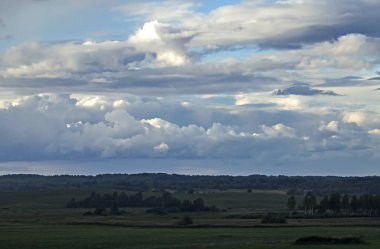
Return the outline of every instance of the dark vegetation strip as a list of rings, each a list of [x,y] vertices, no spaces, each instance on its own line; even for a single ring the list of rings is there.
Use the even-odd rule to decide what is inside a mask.
[[[297,207],[297,201],[294,196],[290,196],[287,202],[287,206],[289,210],[289,215],[298,218],[317,217],[321,218],[336,217],[376,217],[380,216],[380,195],[368,194],[363,194],[359,196],[355,195],[350,196],[347,194],[342,195],[338,193],[331,194],[330,196],[324,196],[323,198],[319,198],[311,192],[307,192],[301,203]],[[300,214],[301,211],[304,214]]]
[[[155,224],[153,225],[149,224],[145,225],[133,224],[115,223],[97,222],[69,222],[65,225],[72,225],[77,226],[75,225],[102,226],[120,227],[131,228],[302,228],[325,227],[353,227],[351,228],[360,227],[380,227],[380,224],[373,224],[375,225],[367,224],[354,224],[356,225],[348,224],[321,224],[299,225],[282,224],[280,225],[271,224],[269,225],[265,224],[265,225],[261,224],[253,225],[226,225],[204,224],[182,225],[175,223],[171,225],[161,225]]]
[[[305,244],[309,245],[322,244],[365,244],[367,243],[361,238],[359,237],[343,237],[339,238],[333,237],[310,236],[306,236],[308,237],[303,237],[296,240],[294,244],[306,245]]]
[[[172,196],[171,192],[164,191],[161,196],[151,196],[144,198],[142,191],[135,194],[128,195],[124,192],[119,193],[116,191],[111,194],[101,194],[93,192],[88,196],[83,199],[78,201],[73,197],[67,204],[67,208],[96,208],[94,213],[85,213],[88,215],[92,214],[101,215],[107,215],[106,208],[110,208],[110,214],[115,215],[123,213],[118,209],[121,207],[149,207],[152,208],[145,211],[148,213],[165,214],[170,212],[174,213],[181,212],[217,212],[220,210],[214,206],[210,207],[206,206],[202,198],[197,198],[193,201],[186,199],[182,200],[182,201]]]
[[[288,189],[313,190],[315,194],[322,195],[329,193],[359,193],[380,194],[380,177],[376,176],[358,177],[316,176],[270,176],[260,175],[238,176],[218,176],[196,175],[194,176],[186,175],[155,173],[144,173],[142,174],[105,174],[93,176],[86,176],[60,175],[52,176],[30,175],[19,174],[17,175],[6,175],[0,176],[0,190],[32,190],[58,188],[92,188],[96,187],[101,188],[116,188],[133,190],[137,191],[173,189],[179,191],[188,191],[192,189],[260,189],[265,190]]]

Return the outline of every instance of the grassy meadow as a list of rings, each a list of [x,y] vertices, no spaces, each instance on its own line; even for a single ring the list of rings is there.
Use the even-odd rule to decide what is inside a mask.
[[[367,242],[359,248],[380,248],[380,218],[342,218],[320,219],[288,219],[287,224],[261,224],[261,219],[254,216],[270,212],[287,212],[286,203],[288,197],[284,191],[254,190],[250,193],[243,190],[210,190],[198,192],[193,194],[181,193],[172,193],[177,199],[195,199],[199,197],[204,199],[206,205],[215,205],[224,212],[203,212],[187,213],[193,218],[194,224],[183,227],[176,225],[184,213],[170,213],[165,215],[149,214],[145,213],[146,208],[121,208],[126,212],[122,215],[88,216],[82,214],[90,209],[72,209],[66,208],[66,204],[72,197],[80,199],[89,195],[94,189],[69,188],[44,190],[0,192],[0,249],[29,249],[33,248],[42,249],[52,248],[59,249],[100,248],[109,249],[137,248],[272,248],[358,248],[357,245],[293,245],[296,239],[305,236],[359,236]],[[96,189],[100,193],[112,193],[115,189]],[[144,192],[144,196],[160,195],[160,192]],[[243,219],[238,216],[250,214],[253,218]]]
[[[224,249],[239,248],[243,249],[256,248],[319,248],[323,249],[332,248],[358,248],[357,245],[342,246],[340,245],[293,245],[293,241],[301,236],[313,235],[334,236],[342,236],[351,235],[363,236],[367,243],[359,247],[371,249],[379,248],[380,242],[380,228],[331,227],[325,228],[235,228],[183,228],[179,229],[167,228],[132,228],[122,227],[100,226],[45,225],[11,225],[11,226],[0,226],[0,240],[1,248],[12,249],[28,249],[32,248],[39,249],[53,248],[58,249],[80,249],[84,248],[93,249],[140,248],[138,249],[171,248],[219,248]]]

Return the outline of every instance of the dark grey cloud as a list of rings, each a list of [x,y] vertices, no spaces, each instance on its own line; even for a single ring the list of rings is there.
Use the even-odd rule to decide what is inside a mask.
[[[380,80],[380,76],[375,76],[367,79],[370,80],[374,80],[375,81]]]
[[[313,44],[317,42],[334,40],[341,36],[348,34],[355,33],[373,37],[380,37],[380,30],[379,26],[380,18],[378,11],[380,4],[375,1],[341,1],[320,1],[319,2],[307,1],[301,4],[297,3],[280,4],[269,1],[258,3],[245,2],[231,6],[223,6],[220,11],[216,10],[209,15],[205,15],[204,22],[198,24],[202,27],[195,28],[195,35],[193,41],[196,44],[209,42],[221,49],[233,49],[237,47],[250,47],[255,44],[264,49],[270,48],[283,49],[291,49],[300,48],[307,44]],[[205,52],[212,52],[212,49],[208,50],[206,48]],[[297,12],[303,13],[298,15],[293,14]],[[255,15],[257,10],[259,15]],[[272,15],[277,17],[273,19]]]
[[[321,95],[340,96],[340,95],[332,91],[329,91],[321,90],[313,88],[308,84],[295,84],[291,86],[283,89],[280,89],[276,90],[272,93],[275,95],[301,95],[306,96]]]
[[[12,39],[12,36],[8,35],[0,35],[0,40],[8,40]]]
[[[30,93],[37,92],[85,92],[89,93],[94,92],[120,92],[147,95],[200,94],[209,94],[239,92],[249,89],[260,89],[264,86],[267,87],[279,85],[280,80],[274,77],[254,75],[243,75],[239,72],[231,73],[226,73],[217,69],[210,68],[209,73],[206,67],[197,65],[184,68],[168,68],[127,70],[123,72],[101,72],[97,73],[89,72],[82,72],[68,78],[63,77],[51,78],[36,77],[8,78],[0,77],[0,87],[12,89],[18,92]],[[106,82],[95,82],[97,78],[106,79]]]
[[[340,36],[352,33],[361,33],[359,32],[347,32],[350,30],[344,26],[344,27],[339,28],[335,25],[317,25],[311,26],[305,28],[301,28],[288,31],[273,37],[264,38],[257,41],[258,45],[263,49],[275,48],[280,49],[296,49],[300,48],[306,44],[312,44],[318,42],[337,39]]]
[[[376,80],[374,81],[379,80],[380,80],[380,72],[376,72],[376,76],[371,77],[366,80]]]
[[[367,86],[376,85],[376,81],[375,83],[374,80],[368,80],[360,77],[356,77],[350,76],[348,77],[336,78],[324,79],[325,83],[319,84],[316,86],[325,87],[343,87],[362,86]]]
[[[289,49],[293,49],[300,48],[306,44],[312,44],[318,42],[329,40],[334,40],[341,36],[348,34],[361,34],[373,37],[380,37],[380,27],[376,24],[380,22],[380,17],[377,10],[376,13],[372,10],[367,17],[359,16],[358,12],[352,18],[342,21],[345,23],[330,25],[316,25],[303,28],[290,30],[281,34],[263,39],[258,39],[257,44],[264,49],[270,48]],[[360,6],[357,11],[365,11],[367,10],[360,10]]]
[[[324,14],[325,16],[322,14],[321,18],[332,19],[337,19],[330,25],[317,25],[319,24],[289,30],[281,34],[263,39],[258,41],[259,45],[264,48],[272,47],[289,49],[290,48],[299,48],[306,44],[312,44],[318,42],[337,39],[339,37],[348,34],[355,33],[373,37],[380,37],[380,28],[378,24],[380,21],[379,9],[380,3],[375,1],[329,1],[325,3],[326,10]],[[319,8],[316,4],[314,7]],[[309,7],[313,8],[313,4]]]

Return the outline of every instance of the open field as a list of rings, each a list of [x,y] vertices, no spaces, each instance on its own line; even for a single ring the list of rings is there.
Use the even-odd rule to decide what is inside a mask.
[[[349,246],[335,245],[302,246],[292,244],[296,239],[305,236],[360,236],[368,243],[360,246],[360,248],[380,248],[380,218],[340,218],[318,219],[288,219],[287,224],[260,224],[261,219],[253,216],[270,212],[286,212],[286,193],[282,191],[275,191],[253,190],[251,194],[241,190],[228,190],[224,191],[208,190],[192,194],[180,193],[172,193],[177,199],[194,199],[200,197],[204,199],[207,205],[215,205],[224,212],[205,212],[187,213],[194,219],[194,224],[186,227],[178,227],[177,222],[185,213],[171,213],[166,215],[146,214],[144,208],[123,208],[126,214],[113,216],[109,215],[101,216],[84,216],[83,213],[91,209],[70,209],[65,207],[68,200],[73,197],[80,199],[85,197],[93,191],[104,193],[112,193],[115,189],[77,189],[70,188],[33,191],[0,192],[0,249],[42,249],[53,248],[57,249],[96,248],[108,249],[137,248],[276,248],[358,248],[354,245]],[[144,192],[144,196],[160,195],[160,192]],[[250,214],[254,218],[242,219],[238,215]]]
[[[188,198],[189,199],[195,199],[199,197],[203,198],[207,205],[214,205],[221,208],[256,209],[286,209],[287,194],[283,191],[253,190],[250,194],[243,190],[228,190],[224,191],[216,190],[204,190],[195,194],[178,193],[174,193],[173,196],[180,199]],[[23,207],[33,207],[45,209],[59,208],[65,206],[68,201],[73,197],[79,199],[88,196],[91,192],[95,191],[99,193],[111,193],[114,191],[124,191],[127,193],[136,193],[122,189],[101,189],[69,188],[67,189],[53,189],[45,190],[23,191],[18,191],[0,192],[0,207],[9,206],[17,207],[19,204]],[[160,192],[143,192],[144,196],[159,195],[162,193]]]
[[[313,246],[307,245],[293,245],[293,242],[299,237],[312,235],[329,236],[362,236],[368,244],[360,245],[360,248],[369,249],[379,248],[380,244],[380,228],[335,227],[323,228],[236,228],[232,229],[226,228],[189,228],[175,229],[153,228],[132,228],[101,226],[78,226],[62,225],[58,226],[46,225],[13,225],[11,226],[0,226],[0,244],[2,249],[44,249],[48,248],[63,249],[123,249],[145,249],[182,248],[195,249],[218,248],[222,249],[275,248],[318,248],[323,249],[332,248],[336,249],[341,248],[358,248],[357,245],[341,246],[343,245],[317,245]]]
[[[146,224],[147,218],[150,224],[156,224],[171,225],[173,221],[179,214],[175,214],[163,217],[152,214],[145,214],[145,208],[123,208],[128,214],[122,217],[84,217],[82,214],[89,209],[70,209],[66,208],[67,202],[73,197],[79,199],[86,197],[94,190],[88,189],[58,189],[56,190],[22,191],[10,192],[0,192],[0,216],[3,222],[8,221],[15,222],[27,222],[58,223],[56,222],[64,223],[68,222],[93,220],[98,221],[116,221],[131,224]],[[211,220],[220,219],[224,217],[228,214],[243,213],[261,213],[269,211],[287,211],[285,206],[287,197],[284,192],[274,191],[253,191],[251,194],[240,190],[218,191],[211,190],[193,194],[176,193],[172,195],[179,199],[188,199],[192,200],[200,197],[204,199],[206,205],[214,205],[229,212],[208,213],[206,214],[201,213],[191,214],[197,217],[200,216],[200,220]],[[112,193],[114,189],[96,189],[96,192],[103,193]],[[144,196],[160,195],[160,192],[144,192]],[[128,193],[132,192],[124,191]]]

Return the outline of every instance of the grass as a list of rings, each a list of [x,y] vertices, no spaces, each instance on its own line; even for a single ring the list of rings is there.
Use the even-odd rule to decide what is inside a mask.
[[[369,249],[379,248],[380,244],[380,228],[357,228],[353,227],[337,228],[267,228],[263,229],[255,228],[238,228],[234,229],[220,228],[182,228],[178,229],[150,228],[133,228],[94,226],[83,226],[63,225],[57,226],[45,225],[14,225],[12,226],[0,226],[0,244],[2,249],[44,249],[48,248],[63,249],[101,249],[111,249],[134,248],[138,249],[149,248],[153,249],[166,248],[189,248],[196,249],[221,248],[230,249],[237,248],[241,249],[248,248],[297,248],[301,249],[306,248],[357,248],[354,246],[347,246],[337,245],[333,247],[326,245],[320,245],[316,246],[308,245],[294,245],[293,243],[297,238],[307,236],[334,236],[338,237],[349,236],[359,236],[363,237],[367,244],[360,245],[360,248]]]
[[[200,249],[219,248],[223,249],[246,248],[323,248],[358,248],[353,245],[293,245],[298,238],[311,236],[334,237],[361,237],[368,243],[359,246],[365,249],[380,248],[380,219],[369,218],[309,219],[302,220],[288,219],[288,224],[282,224],[277,227],[260,227],[260,219],[225,219],[225,216],[233,214],[262,213],[270,211],[284,211],[287,198],[286,193],[279,191],[254,191],[250,193],[240,190],[230,190],[224,191],[210,190],[200,193],[190,194],[178,193],[172,194],[179,199],[194,199],[200,197],[205,200],[206,205],[213,205],[229,211],[217,213],[188,213],[194,220],[193,227],[178,228],[170,227],[178,222],[185,213],[171,214],[163,216],[151,214],[146,214],[144,208],[126,208],[127,214],[120,216],[83,216],[84,209],[69,209],[65,208],[67,201],[74,197],[78,199],[84,198],[93,191],[104,193],[112,193],[112,189],[72,189],[10,192],[0,192],[0,249],[7,249],[111,249],[143,249],[147,248],[158,249],[169,248]],[[161,194],[156,192],[144,193],[145,196]]]

